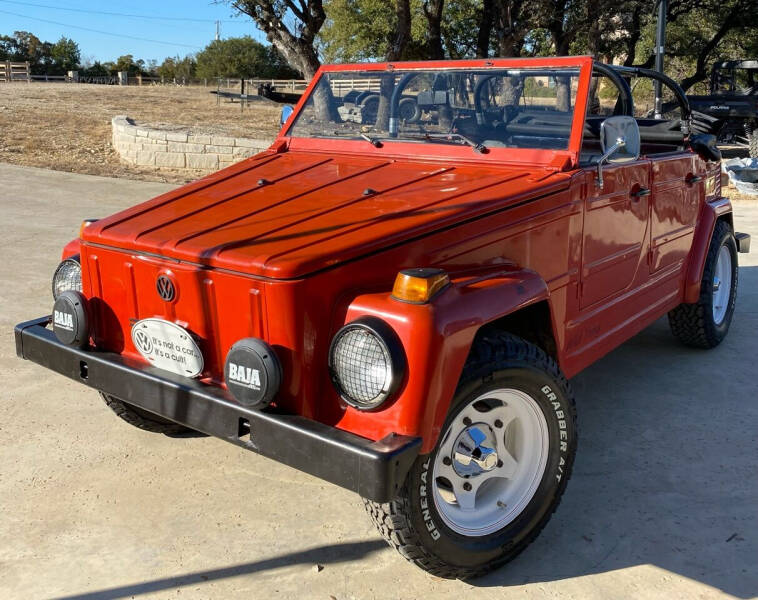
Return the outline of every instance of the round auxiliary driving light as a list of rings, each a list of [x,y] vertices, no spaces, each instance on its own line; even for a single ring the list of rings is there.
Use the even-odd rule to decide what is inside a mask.
[[[56,301],[62,292],[70,290],[80,292],[82,291],[81,266],[77,255],[64,260],[59,264],[53,276],[52,283],[52,292]]]
[[[272,348],[265,341],[255,338],[246,338],[236,342],[231,348],[225,361],[224,376],[228,389],[239,403],[247,407],[264,408],[273,400],[280,387],[282,376],[280,363]]]
[[[84,347],[89,341],[89,327],[86,306],[86,300],[81,292],[73,290],[65,290],[59,294],[53,306],[52,325],[54,334],[59,341],[64,344],[77,347]]]
[[[363,317],[345,326],[337,332],[332,342],[329,355],[329,367],[332,380],[341,397],[350,405],[361,410],[370,410],[376,408],[386,401],[399,387],[405,372],[405,359],[402,345],[396,333],[387,323],[375,317]]]

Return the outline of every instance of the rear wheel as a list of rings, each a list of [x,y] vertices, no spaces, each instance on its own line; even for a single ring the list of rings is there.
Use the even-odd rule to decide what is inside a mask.
[[[156,415],[138,407],[127,403],[113,396],[100,392],[101,397],[109,408],[119,417],[131,425],[139,429],[155,433],[160,433],[168,435],[175,435],[193,432],[194,431],[174,422]]]
[[[737,249],[733,231],[726,221],[718,221],[714,229],[704,267],[699,300],[692,304],[682,304],[670,311],[668,315],[671,331],[680,341],[689,346],[703,348],[712,348],[718,345],[727,335],[734,311],[738,279]]]
[[[384,505],[365,500],[366,508],[380,532],[403,556],[434,575],[449,578],[467,578],[481,575],[511,560],[537,536],[557,506],[571,472],[576,446],[575,409],[569,385],[553,360],[535,346],[509,334],[493,333],[480,338],[474,345],[438,443],[432,453],[418,458],[397,498]]]

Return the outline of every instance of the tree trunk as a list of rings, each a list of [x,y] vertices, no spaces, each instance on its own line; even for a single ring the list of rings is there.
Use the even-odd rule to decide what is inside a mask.
[[[428,49],[428,55],[430,60],[441,60],[445,58],[442,42],[442,33],[441,24],[444,4],[444,0],[425,0],[423,4],[423,10],[428,23],[427,43]]]
[[[476,54],[477,58],[487,58],[489,54],[491,34],[494,20],[494,0],[483,0],[483,4],[481,16],[479,23],[476,48]]]
[[[410,0],[396,0],[396,20],[394,36],[389,45],[385,58],[387,62],[397,61],[401,59],[411,38],[411,23]],[[394,86],[394,76],[390,73],[387,77],[383,77],[380,86],[380,98],[376,122],[376,128],[379,132],[388,130],[391,97]]]

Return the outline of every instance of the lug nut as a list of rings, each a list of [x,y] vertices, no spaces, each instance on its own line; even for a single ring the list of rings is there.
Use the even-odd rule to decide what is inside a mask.
[[[472,488],[471,484],[469,482],[465,482],[463,485],[464,490],[466,491],[470,491]]]
[[[472,422],[470,418],[468,417],[464,417],[463,420],[463,424],[467,426],[470,426]]]
[[[450,466],[452,461],[451,460],[448,456],[444,457],[442,461],[444,465],[449,466]]]
[[[500,468],[502,467],[504,463],[503,462],[502,460],[498,460],[497,467]]]
[[[503,423],[501,420],[497,419],[494,424],[496,428],[501,428],[503,427]]]

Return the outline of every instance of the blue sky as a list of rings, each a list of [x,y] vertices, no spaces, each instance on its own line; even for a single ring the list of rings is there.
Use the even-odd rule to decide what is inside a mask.
[[[166,56],[184,55],[201,49],[215,37],[215,20],[221,20],[221,38],[249,35],[265,43],[265,36],[256,29],[249,17],[234,17],[232,9],[226,4],[203,0],[112,0],[106,2],[94,0],[0,0],[0,34],[9,35],[18,30],[28,31],[45,41],[56,42],[62,35],[74,39],[79,45],[83,60],[109,61],[125,54],[133,54],[136,59],[156,59],[160,64]],[[122,15],[141,15],[153,18],[139,18]],[[104,12],[121,14],[99,14]]]

